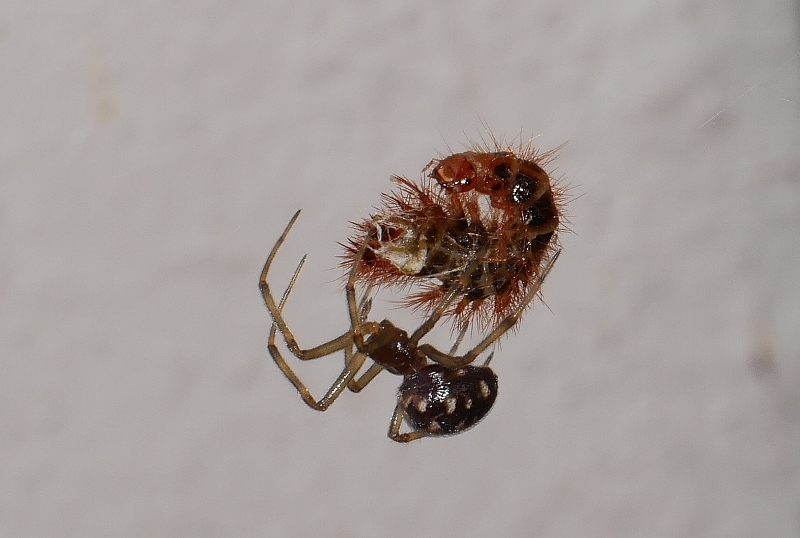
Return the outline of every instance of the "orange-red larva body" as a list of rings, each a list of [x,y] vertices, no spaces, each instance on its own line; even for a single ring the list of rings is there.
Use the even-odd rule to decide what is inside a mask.
[[[430,177],[436,180],[441,187],[453,197],[472,191],[488,196],[492,206],[502,211],[513,214],[539,235],[553,232],[558,228],[560,211],[552,195],[549,175],[534,161],[524,159],[509,151],[488,153],[470,151],[446,157],[431,165]]]
[[[549,174],[541,167],[553,157],[553,152],[538,155],[529,147],[517,151],[467,151],[432,161],[426,168],[427,176],[419,186],[404,178],[395,178],[400,191],[384,195],[384,205],[376,214],[356,225],[356,233],[347,247],[344,265],[349,268],[361,245],[366,245],[357,273],[360,280],[379,285],[419,285],[419,289],[406,296],[404,303],[428,310],[433,309],[447,292],[458,286],[459,297],[447,313],[455,319],[459,329],[476,320],[484,326],[502,319],[522,300],[547,260],[557,248],[557,233],[562,228],[563,208],[563,190],[553,187]]]

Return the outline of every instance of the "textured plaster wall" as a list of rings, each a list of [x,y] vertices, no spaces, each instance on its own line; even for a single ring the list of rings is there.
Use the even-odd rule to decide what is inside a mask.
[[[0,536],[400,536],[795,537],[800,535],[800,53],[798,8],[787,0],[398,2],[34,1],[6,0],[0,7]],[[493,364],[500,378],[500,398],[486,421],[466,435],[399,446],[385,437],[398,379],[384,373],[361,395],[346,394],[324,415],[306,408],[266,354],[268,317],[255,285],[265,254],[297,207],[305,211],[276,263],[275,286],[282,287],[302,253],[311,255],[286,314],[303,345],[316,344],[348,328],[336,257],[353,221],[368,215],[393,173],[415,178],[432,156],[485,133],[483,121],[498,135],[540,135],[535,144],[546,150],[568,141],[555,164],[579,197],[569,205],[574,233],[563,237],[564,252],[545,288],[548,309],[539,303],[499,349]],[[340,357],[297,368],[317,395],[335,377]]]

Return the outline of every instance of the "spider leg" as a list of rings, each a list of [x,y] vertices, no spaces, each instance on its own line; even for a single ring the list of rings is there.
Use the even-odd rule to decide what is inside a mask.
[[[453,283],[444,295],[437,306],[425,322],[416,329],[410,338],[410,343],[417,344],[435,326],[456,298],[464,292],[471,276],[477,268],[482,256],[483,252],[475,252],[470,263],[464,270],[457,281]]]
[[[399,403],[395,406],[395,409],[391,419],[388,435],[393,441],[404,443],[410,442],[430,435],[428,432],[420,430],[414,430],[400,434],[400,429],[402,425],[405,415]]]
[[[352,380],[348,385],[349,390],[355,393],[357,393],[364,389],[382,370],[383,372],[383,367],[377,363],[373,363],[364,373],[361,377]]]
[[[287,379],[292,383],[304,402],[311,408],[321,411],[325,411],[338,397],[347,386],[364,363],[366,355],[359,353],[353,354],[349,364],[344,369],[322,398],[318,402],[308,389],[291,369],[280,354],[277,348],[273,344],[269,344],[269,351],[273,359]]]
[[[562,250],[557,250],[540,273],[531,289],[516,308],[505,318],[499,322],[495,328],[479,343],[471,350],[461,356],[454,356],[446,354],[427,344],[419,345],[420,350],[433,361],[448,367],[458,367],[471,363],[506,332],[514,326],[531,302],[539,292],[547,276],[553,267]]]
[[[469,326],[468,324],[464,324],[464,325],[460,331],[458,336],[450,350],[448,354],[452,356],[454,355],[464,338]]]
[[[367,318],[372,306],[372,297],[370,296],[373,288],[373,284],[369,283],[366,290],[363,292],[362,297],[358,305],[359,319],[358,327],[360,333],[375,334],[380,330],[379,325],[373,322],[367,322]],[[358,393],[366,387],[384,368],[380,365],[374,362],[361,377],[352,379],[348,384],[348,388],[351,392]],[[346,363],[350,360],[348,355],[352,355],[352,348],[345,351],[345,359]]]
[[[300,213],[299,209],[291,219],[281,235],[271,250],[263,268],[259,281],[259,285],[263,298],[273,320],[273,327],[271,332],[275,330],[275,325],[281,333],[290,351],[300,360],[310,360],[331,354],[344,348],[352,342],[351,332],[350,331],[330,341],[309,349],[302,349],[284,319],[281,311],[286,298],[294,284],[305,259],[300,263],[285,293],[280,308],[276,303],[268,285],[267,276],[277,252],[284,242]]]
[[[323,345],[332,350],[319,356],[329,355],[343,348],[345,352],[345,356],[349,358],[344,369],[322,398],[318,402],[307,388],[288,365],[280,353],[275,343],[277,331],[277,322],[273,320],[268,339],[268,349],[274,361],[285,376],[294,386],[305,403],[314,409],[322,411],[326,410],[330,405],[337,398],[363,365],[367,356],[362,353],[352,353],[353,346],[352,341],[349,337],[345,339],[340,338]],[[305,261],[305,257],[303,257],[295,270],[290,282],[282,296],[278,307],[278,311],[282,310],[295,283]]]
[[[353,341],[357,349],[364,350],[364,336],[362,326],[363,321],[371,305],[371,299],[367,299],[366,293],[360,304],[357,300],[355,288],[357,277],[357,272],[371,236],[370,232],[365,239],[354,258],[345,287],[348,310],[351,322],[351,331]]]
[[[367,322],[367,318],[372,306],[372,298],[370,295],[373,285],[369,284],[368,288],[363,294],[358,306],[359,316],[359,320],[361,327]],[[353,352],[352,347],[350,349],[346,349],[344,355],[344,362],[346,366],[348,364]],[[355,392],[359,392],[353,389],[355,380],[349,384],[349,388]],[[373,325],[373,326],[377,332],[377,327]]]
[[[414,332],[410,337],[410,342],[414,344],[418,343],[427,333],[431,331],[444,314],[446,310],[461,291],[461,286],[452,286],[445,294],[436,308],[431,314]]]
[[[366,321],[367,317],[372,306],[371,292],[374,285],[369,284],[364,292],[360,301],[356,303],[355,285],[357,270],[369,240],[368,236],[356,255],[346,283],[346,295],[352,327],[352,337],[356,348],[363,351],[366,346],[363,338],[364,334],[374,334],[380,330],[378,324]],[[384,368],[376,363],[371,365],[365,373],[358,379],[351,379],[348,384],[349,390],[355,393],[361,392]],[[345,350],[345,363],[348,364],[353,353],[352,348]]]

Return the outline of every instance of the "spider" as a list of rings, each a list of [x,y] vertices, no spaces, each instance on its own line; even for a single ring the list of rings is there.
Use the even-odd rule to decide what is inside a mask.
[[[517,307],[503,319],[474,347],[462,355],[455,354],[466,332],[466,327],[462,328],[450,352],[445,353],[428,344],[420,344],[420,340],[435,326],[459,293],[459,287],[452,287],[425,321],[410,335],[387,320],[379,322],[367,320],[372,303],[370,286],[358,301],[355,286],[360,262],[370,238],[366,239],[354,258],[345,287],[350,329],[342,335],[320,345],[306,349],[301,348],[283,317],[282,310],[306,259],[302,257],[278,303],[275,299],[267,281],[272,262],[299,215],[297,210],[269,253],[260,277],[259,286],[272,321],[268,339],[268,349],[274,361],[308,406],[323,412],[347,389],[359,393],[383,370],[402,376],[403,380],[398,390],[397,403],[390,421],[388,436],[396,442],[408,442],[428,436],[441,436],[457,434],[475,425],[489,412],[497,396],[497,377],[489,366],[493,353],[479,366],[470,365],[490,346],[515,325],[524,310],[537,294],[560,253],[556,251],[538,276],[535,283]],[[289,366],[279,351],[275,341],[279,330],[291,354],[303,361],[316,359],[343,351],[345,364],[342,371],[321,399],[317,400]],[[373,362],[360,377],[356,377],[368,358]],[[400,432],[404,419],[410,430],[404,433]]]

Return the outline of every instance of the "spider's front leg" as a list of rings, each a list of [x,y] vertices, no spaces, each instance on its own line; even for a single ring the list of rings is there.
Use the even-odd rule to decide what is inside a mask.
[[[278,305],[270,290],[267,279],[269,270],[276,254],[299,215],[299,210],[292,218],[282,234],[270,252],[262,272],[259,283],[263,298],[273,320],[268,337],[268,351],[283,374],[294,386],[305,403],[316,410],[324,411],[336,399],[355,376],[367,358],[363,353],[353,352],[353,339],[352,330],[330,341],[306,350],[300,347],[283,317],[282,310],[294,286],[305,261],[305,256],[301,259]],[[310,360],[330,355],[343,350],[347,359],[344,369],[321,399],[317,401],[304,384],[289,366],[281,354],[276,344],[276,337],[279,329],[289,350],[300,360]]]
[[[310,360],[329,355],[344,348],[352,343],[352,330],[330,341],[308,349],[302,349],[299,345],[283,316],[282,309],[288,295],[294,285],[300,270],[305,260],[305,255],[297,268],[282,298],[280,307],[276,302],[271,292],[267,277],[273,261],[277,253],[300,214],[299,209],[291,219],[270,252],[263,268],[259,281],[259,286],[265,303],[273,320],[273,331],[276,325],[280,331],[289,350],[300,360]]]

